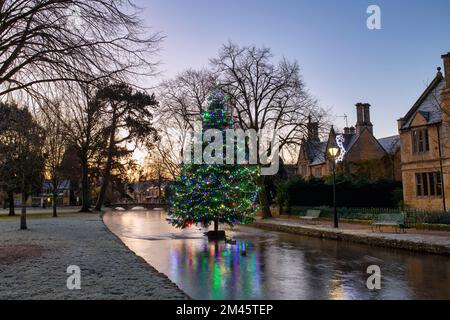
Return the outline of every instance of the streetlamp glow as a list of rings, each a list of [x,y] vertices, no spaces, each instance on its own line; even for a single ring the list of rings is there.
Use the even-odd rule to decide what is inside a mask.
[[[335,146],[332,146],[328,148],[328,151],[333,161],[335,161],[335,160],[338,155],[340,151],[340,149],[339,148]]]
[[[336,165],[336,159],[338,156],[340,152],[340,148],[337,148],[339,147],[333,145],[328,148],[328,152],[332,161],[333,175],[333,197],[334,217],[334,228],[338,228],[338,217],[336,203],[336,169],[335,171]]]

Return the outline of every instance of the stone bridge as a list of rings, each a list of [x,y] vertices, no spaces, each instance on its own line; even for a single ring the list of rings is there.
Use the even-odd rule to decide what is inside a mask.
[[[129,210],[133,208],[134,207],[143,207],[146,209],[152,210],[156,208],[161,208],[167,210],[169,206],[168,204],[164,203],[115,203],[108,206],[111,207],[113,209],[117,207],[121,207],[127,210]]]

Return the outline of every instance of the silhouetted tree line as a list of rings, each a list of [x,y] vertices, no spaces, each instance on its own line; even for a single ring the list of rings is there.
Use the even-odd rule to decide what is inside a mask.
[[[2,60],[0,67],[0,173],[0,191],[7,194],[11,214],[14,214],[14,193],[22,193],[21,229],[26,229],[26,199],[42,187],[43,178],[52,183],[51,191],[56,199],[59,181],[69,178],[81,186],[82,212],[90,211],[91,205],[95,203],[95,209],[101,209],[111,193],[111,186],[117,184],[133,164],[131,155],[133,151],[126,146],[150,145],[156,133],[152,126],[153,115],[152,110],[157,104],[156,99],[141,86],[145,79],[155,74],[157,64],[155,60],[163,35],[149,31],[141,18],[140,11],[131,1],[111,0],[72,0],[62,1],[52,0],[26,1],[6,0],[0,2],[0,53]],[[55,205],[52,215],[57,216]]]

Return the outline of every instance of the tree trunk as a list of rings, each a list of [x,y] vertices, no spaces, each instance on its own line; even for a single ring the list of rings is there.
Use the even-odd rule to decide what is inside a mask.
[[[111,173],[112,164],[114,147],[115,147],[115,139],[116,123],[115,114],[113,114],[113,118],[111,126],[109,141],[107,161],[105,167],[102,184],[96,205],[94,210],[101,211],[110,179]]]
[[[217,217],[214,221],[214,232],[217,233],[218,233],[219,227],[219,220]]]
[[[57,217],[58,216],[57,213],[57,190],[54,189],[53,194],[53,199],[52,203],[53,211],[53,217]]]
[[[105,198],[111,174],[112,160],[112,151],[111,151],[109,152],[108,153],[108,157],[103,176],[103,179],[99,195],[97,200],[96,205],[94,210],[99,211],[101,211]]]
[[[158,175],[158,202],[159,204],[162,203],[162,178],[160,172]],[[158,170],[160,170],[159,167]]]
[[[263,214],[263,218],[271,218],[272,216],[270,211],[269,200],[268,202],[267,192],[265,184],[265,177],[260,175],[257,179],[257,184],[259,188],[258,196],[261,208]]]
[[[82,181],[82,207],[80,211],[81,212],[91,212],[90,209],[89,188],[88,167],[87,153],[84,151],[81,157]]]
[[[14,193],[12,192],[8,192],[9,211],[9,216],[15,216],[15,212],[14,197]]]
[[[226,239],[226,235],[224,230],[219,231],[219,218],[215,218],[217,219],[214,219],[214,230],[210,231],[207,232],[208,239],[213,241],[217,241]]]
[[[26,202],[28,197],[27,196],[25,192],[22,192],[22,198],[21,211],[20,224],[20,228],[21,230],[25,230],[27,229],[26,212]]]

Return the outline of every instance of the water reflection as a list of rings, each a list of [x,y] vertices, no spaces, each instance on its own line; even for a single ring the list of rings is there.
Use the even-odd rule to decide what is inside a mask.
[[[435,298],[450,299],[450,259],[446,257],[409,253],[405,251],[387,249],[260,230],[248,227],[240,227],[234,230],[227,230],[228,236],[236,240],[236,244],[208,242],[203,235],[204,230],[195,227],[185,230],[176,229],[168,224],[164,212],[115,212],[104,216],[106,225],[123,240],[126,245],[158,270],[164,273],[181,288],[194,298],[201,299],[424,299]],[[382,289],[378,291],[369,291],[366,287],[366,267],[373,264],[380,265],[382,272]]]
[[[168,244],[168,255],[169,263],[166,267],[172,280],[177,283],[182,283],[182,288],[197,288],[204,291],[200,298],[217,299],[239,299],[243,298],[241,294],[245,294],[245,299],[260,296],[261,284],[259,260],[259,252],[251,250],[251,244],[246,241],[237,241],[235,245],[203,241],[174,241]],[[241,252],[249,252],[244,256]]]

